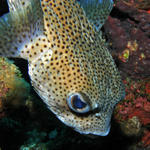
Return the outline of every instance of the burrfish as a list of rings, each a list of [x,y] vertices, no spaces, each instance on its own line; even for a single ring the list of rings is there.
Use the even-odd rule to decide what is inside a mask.
[[[112,113],[116,104],[124,97],[124,87],[119,72],[103,38],[100,30],[113,7],[113,0],[46,0],[8,0],[9,12],[0,18],[0,55],[4,57],[13,57],[22,58],[27,60],[29,69],[28,71],[32,85],[37,93],[46,104],[49,109],[65,124],[71,127],[78,132],[82,134],[88,134],[106,136],[109,132]]]

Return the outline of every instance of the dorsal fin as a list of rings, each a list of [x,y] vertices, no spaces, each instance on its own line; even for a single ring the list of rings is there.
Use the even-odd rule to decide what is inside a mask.
[[[10,57],[20,57],[20,52],[24,46],[31,42],[34,38],[43,34],[44,27],[43,18],[43,13],[41,7],[40,1],[38,0],[8,0],[8,3],[10,12],[4,15],[0,18],[0,55]]]
[[[72,42],[75,42],[76,39],[78,39],[78,42],[86,38],[88,39],[88,38],[92,40],[92,37],[95,36],[95,31],[92,27],[84,13],[83,9],[80,6],[77,2],[76,0],[59,0],[55,1],[49,0],[42,0],[41,3],[44,15],[44,20],[46,32],[48,39],[55,45],[58,39],[60,43],[60,44],[67,41],[67,45],[72,46],[78,45],[77,44],[77,43],[73,45]],[[71,42],[70,44],[68,43]],[[90,38],[89,36],[90,34]]]
[[[86,14],[86,15],[91,23],[93,24],[97,31],[99,31],[102,26],[105,22],[105,21],[110,13],[113,7],[113,0],[80,0],[79,2],[81,6],[84,10]]]

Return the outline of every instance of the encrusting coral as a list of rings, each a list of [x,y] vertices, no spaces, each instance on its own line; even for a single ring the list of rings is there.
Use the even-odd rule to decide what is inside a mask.
[[[150,1],[148,0],[123,0],[127,5],[140,9],[149,10],[150,8]]]
[[[146,147],[150,145],[150,136],[149,138],[150,132],[149,126],[150,124],[150,79],[141,80],[135,81],[129,78],[125,78],[127,79],[123,81],[126,87],[126,96],[124,100],[118,104],[115,110],[115,118],[119,123],[121,126],[122,131],[127,135],[130,136],[142,136],[141,140],[141,144]]]
[[[115,0],[115,7],[111,15],[108,19],[104,27],[105,34],[108,39],[110,46],[112,50],[111,52],[117,63],[123,79],[124,79],[124,83],[126,88],[126,96],[124,100],[117,105],[114,115],[115,118],[119,124],[121,129],[125,135],[130,136],[134,136],[139,141],[135,143],[137,148],[139,146],[143,149],[150,147],[150,96],[150,52],[150,28],[149,24],[150,20],[150,1],[140,0],[123,0],[119,1]]]
[[[17,107],[25,105],[25,101],[27,98],[29,94],[30,90],[30,85],[21,77],[21,73],[18,69],[12,62],[5,58],[2,58],[1,56],[0,61],[0,112],[3,112],[5,108],[9,107],[9,106],[13,107]]]
[[[119,65],[119,69],[122,73],[122,77],[131,76],[137,79],[148,77],[150,76],[150,50],[149,52],[150,46],[150,36],[149,38],[150,32],[150,28],[149,24],[150,20],[150,15],[148,10],[138,9],[134,6],[136,5],[130,5],[124,0],[116,2],[116,3],[111,15],[106,22],[105,26],[104,24],[104,29],[105,33],[108,38],[112,51],[111,52],[114,58],[118,61]]]

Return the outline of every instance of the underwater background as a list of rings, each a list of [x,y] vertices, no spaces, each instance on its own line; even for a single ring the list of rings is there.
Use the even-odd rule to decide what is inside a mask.
[[[150,150],[150,1],[138,0],[116,0],[115,5],[108,19],[102,28],[103,36],[106,40],[111,53],[121,73],[126,89],[126,98],[116,106],[113,116],[111,126],[111,130],[108,136],[104,137],[89,137],[78,133],[63,124],[55,117],[41,100],[32,88],[27,71],[28,65],[25,60],[0,58],[0,150],[56,150],[63,149],[70,150],[83,149],[92,150],[90,149],[98,150],[102,149],[107,150],[113,149],[118,150]],[[6,0],[0,0],[0,16],[8,12],[8,8]]]

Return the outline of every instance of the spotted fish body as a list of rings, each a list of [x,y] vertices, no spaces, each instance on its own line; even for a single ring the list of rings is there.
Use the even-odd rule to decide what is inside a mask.
[[[37,0],[26,1],[20,0],[10,0],[9,3],[10,9],[10,13],[3,16],[0,22],[0,38],[2,39],[0,42],[0,54],[4,56],[18,57],[26,59],[29,63],[29,73],[33,87],[48,107],[62,122],[83,134],[91,134],[104,136],[109,133],[111,116],[115,105],[121,99],[124,94],[124,90],[119,73],[109,52],[105,45],[105,43],[98,31],[101,27],[97,26],[93,26],[95,23],[94,19],[89,22],[89,15],[86,15],[86,9],[90,6],[88,5],[82,9],[83,3],[84,0],[79,4],[76,0],[41,0],[41,2]],[[11,31],[16,31],[15,33]]]

